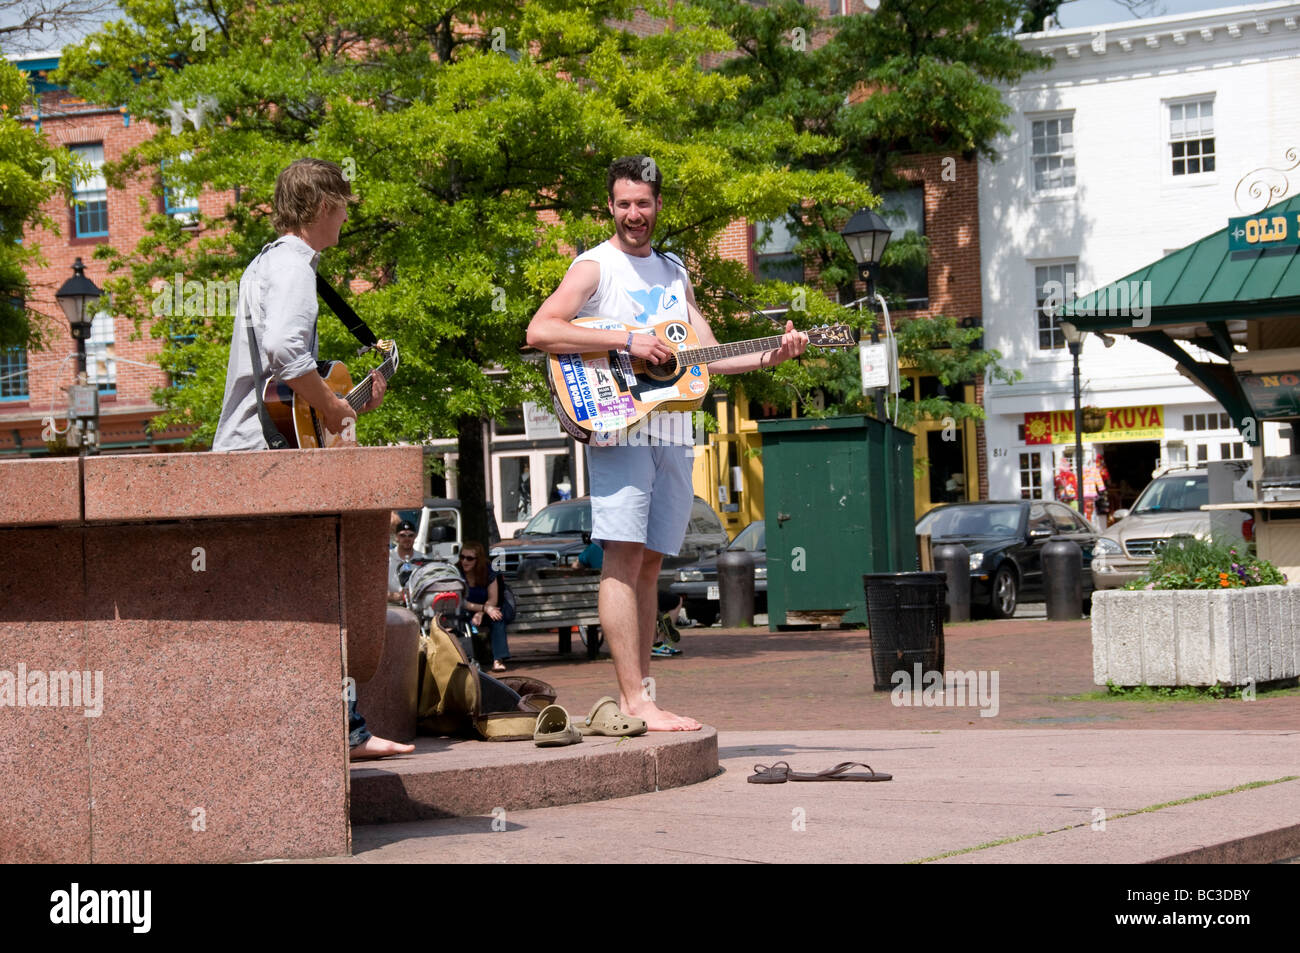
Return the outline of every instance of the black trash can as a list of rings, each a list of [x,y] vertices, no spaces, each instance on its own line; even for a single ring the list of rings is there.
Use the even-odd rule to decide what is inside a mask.
[[[863,578],[871,642],[874,687],[875,691],[892,691],[892,676],[895,671],[907,671],[909,680],[914,678],[914,666],[919,662],[922,672],[943,671],[944,660],[943,620],[947,586],[946,574],[937,572],[912,572],[904,573],[865,574]]]

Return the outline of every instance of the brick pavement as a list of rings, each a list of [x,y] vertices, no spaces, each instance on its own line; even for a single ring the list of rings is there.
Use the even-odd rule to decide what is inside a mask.
[[[1082,700],[1072,697],[1101,690],[1092,681],[1090,623],[1015,620],[950,624],[945,628],[946,670],[997,671],[999,711],[996,717],[982,717],[971,707],[895,707],[888,692],[873,692],[869,634],[864,629],[769,633],[764,629],[683,629],[682,657],[653,660],[652,670],[661,704],[725,731],[837,729],[1071,728],[1210,729],[1300,729],[1300,688],[1261,696],[1253,700]],[[586,661],[580,644],[569,659],[555,655],[555,636],[513,636],[511,674],[529,674],[550,681],[559,691],[558,701],[576,716],[584,715],[594,699],[617,690],[610,660]]]

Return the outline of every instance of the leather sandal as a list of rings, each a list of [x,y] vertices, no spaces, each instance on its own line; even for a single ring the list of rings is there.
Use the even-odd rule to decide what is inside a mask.
[[[791,781],[862,781],[867,782],[892,780],[892,774],[874,772],[870,765],[858,762],[843,762],[833,767],[815,774],[799,773],[790,771],[788,775]],[[848,769],[859,766],[866,768],[868,773],[850,773]]]
[[[790,767],[787,762],[781,761],[769,766],[759,764],[754,766],[755,773],[747,778],[748,783],[767,784],[784,783],[788,780],[790,773]]]
[[[579,724],[577,730],[584,735],[596,735],[614,737],[634,737],[645,733],[648,729],[645,721],[622,713],[613,697],[605,696],[598,700],[585,720]]]

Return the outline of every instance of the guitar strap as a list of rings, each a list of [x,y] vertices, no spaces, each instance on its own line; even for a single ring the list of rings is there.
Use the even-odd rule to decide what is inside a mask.
[[[376,346],[378,339],[374,333],[330,284],[318,273],[316,277],[317,292],[329,307],[352,334],[367,349]]]
[[[288,441],[271,420],[262,397],[262,391],[264,379],[252,320],[247,323],[247,328],[250,352],[255,379],[254,391],[256,398],[259,418],[268,447],[273,450],[283,449],[288,446]]]

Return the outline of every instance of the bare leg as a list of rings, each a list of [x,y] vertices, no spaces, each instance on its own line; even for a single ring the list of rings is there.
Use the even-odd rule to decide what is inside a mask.
[[[623,712],[645,720],[650,730],[698,730],[702,727],[697,721],[660,709],[644,687],[643,679],[648,677],[657,606],[657,577],[662,554],[648,550],[640,543],[609,541],[604,546],[603,571],[599,596],[599,610],[602,627],[613,659],[619,688],[619,706]]]

